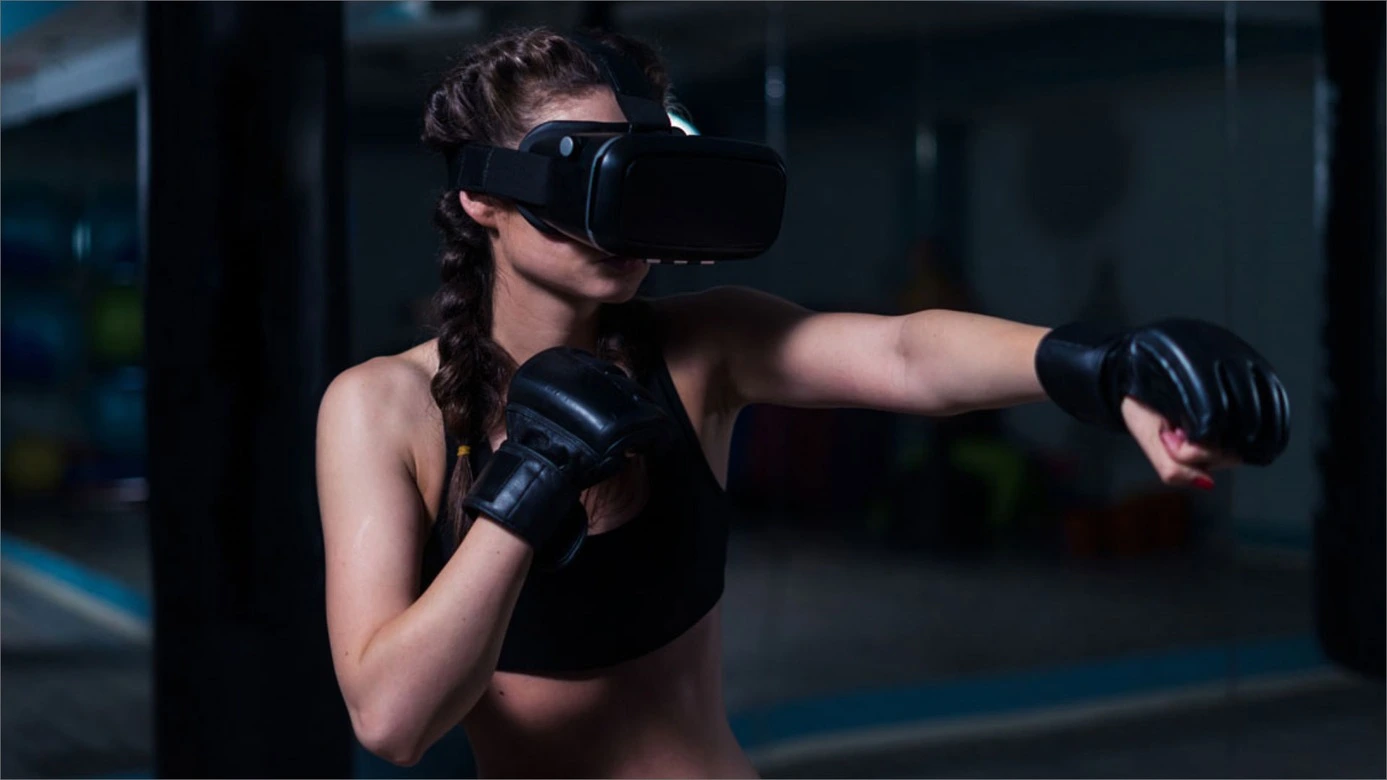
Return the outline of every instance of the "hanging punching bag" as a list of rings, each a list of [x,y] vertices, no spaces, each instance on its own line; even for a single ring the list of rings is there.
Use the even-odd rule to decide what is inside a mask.
[[[1324,499],[1314,525],[1314,578],[1317,633],[1328,658],[1360,674],[1382,679],[1384,672],[1387,577],[1384,573],[1384,473],[1384,354],[1384,182],[1383,177],[1384,5],[1380,3],[1321,3],[1324,69],[1319,113],[1322,165],[1327,164],[1328,180],[1321,212],[1326,269],[1324,342],[1327,356],[1326,441],[1319,457]]]

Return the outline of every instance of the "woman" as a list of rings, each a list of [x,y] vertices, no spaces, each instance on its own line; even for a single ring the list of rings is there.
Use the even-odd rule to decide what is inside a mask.
[[[734,421],[748,403],[866,407],[920,415],[943,415],[1051,399],[1083,420],[1128,430],[1166,484],[1212,487],[1210,471],[1241,459],[1265,462],[1284,446],[1284,393],[1268,366],[1233,336],[1203,324],[1174,323],[1102,339],[1075,327],[1057,331],[941,309],[893,317],[810,312],[766,294],[731,287],[642,303],[633,298],[649,266],[540,231],[504,199],[454,190],[443,195],[435,215],[445,237],[437,340],[351,368],[331,383],[319,413],[318,472],[327,561],[328,617],[336,671],[357,735],[368,750],[405,765],[461,721],[485,776],[755,776],[727,725],[721,692],[719,613],[727,523],[722,487]],[[515,146],[530,128],[550,120],[623,122],[621,109],[585,50],[552,31],[509,34],[472,50],[435,89],[426,107],[424,141],[447,156],[468,143]],[[668,78],[651,50],[628,40],[607,36],[607,44],[636,60],[668,101]],[[1189,436],[1138,398],[1181,411],[1199,430]]]

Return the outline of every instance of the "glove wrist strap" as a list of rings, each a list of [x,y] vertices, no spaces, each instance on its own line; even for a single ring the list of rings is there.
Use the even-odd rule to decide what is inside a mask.
[[[1072,417],[1083,422],[1121,432],[1126,432],[1126,425],[1121,413],[1120,379],[1114,355],[1118,342],[1095,327],[1084,323],[1073,323],[1054,329],[1042,339],[1035,357],[1035,368],[1042,387],[1052,401]]]
[[[504,527],[531,545],[536,553],[536,562],[547,567],[561,567],[572,560],[586,535],[587,519],[579,501],[579,493],[567,474],[537,452],[507,441],[493,455],[477,477],[463,502],[464,507],[471,513],[485,516]]]

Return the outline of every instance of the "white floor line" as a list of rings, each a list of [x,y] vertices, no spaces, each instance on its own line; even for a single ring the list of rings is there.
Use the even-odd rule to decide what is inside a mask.
[[[1088,703],[1032,710],[1019,713],[906,723],[789,740],[748,751],[749,758],[761,773],[767,773],[808,761],[843,758],[960,741],[1037,734],[1099,722],[1218,704],[1234,693],[1240,701],[1268,699],[1291,694],[1328,689],[1352,683],[1352,677],[1331,668],[1280,675],[1268,675],[1241,681],[1233,687],[1221,682],[1152,694],[1100,700]]]
[[[57,604],[123,637],[146,643],[151,637],[151,627],[148,620],[83,591],[61,580],[30,566],[7,559],[2,567],[5,578],[13,578],[16,583],[36,591]]]

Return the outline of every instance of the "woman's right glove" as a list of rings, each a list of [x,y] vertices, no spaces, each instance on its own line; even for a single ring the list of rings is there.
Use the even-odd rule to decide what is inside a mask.
[[[507,437],[476,478],[463,503],[468,512],[489,517],[529,543],[535,549],[537,562],[558,569],[574,558],[587,533],[587,516],[578,500],[582,491],[621,471],[628,455],[648,453],[668,442],[674,433],[674,423],[643,387],[614,365],[576,348],[556,347],[538,353],[519,367],[511,382],[505,414]]]

